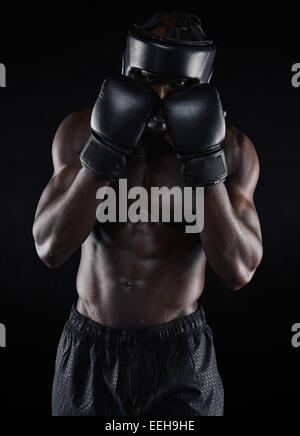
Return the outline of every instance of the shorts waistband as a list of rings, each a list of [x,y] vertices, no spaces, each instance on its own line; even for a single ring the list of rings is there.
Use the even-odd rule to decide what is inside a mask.
[[[103,326],[80,314],[73,305],[68,323],[65,327],[86,337],[91,337],[97,341],[101,341],[107,343],[113,343],[144,342],[152,343],[158,341],[167,340],[173,338],[177,338],[181,336],[187,336],[196,331],[203,331],[207,326],[205,314],[201,305],[195,313],[174,320],[169,322],[141,329],[116,329]]]

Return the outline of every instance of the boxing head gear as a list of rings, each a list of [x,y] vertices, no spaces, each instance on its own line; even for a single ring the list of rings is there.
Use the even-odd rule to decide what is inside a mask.
[[[161,15],[157,14],[145,24],[140,26],[136,25],[128,32],[126,47],[123,58],[123,74],[129,77],[134,77],[135,71],[145,71],[156,75],[164,79],[176,78],[189,79],[196,83],[208,83],[212,75],[215,56],[217,48],[214,42],[206,39],[200,20],[197,16],[185,14],[171,14]],[[148,129],[158,132],[166,132],[166,127],[161,110],[151,118],[147,126]],[[150,32],[160,27],[164,27],[166,31],[163,37],[158,36]],[[173,24],[170,26],[163,22],[166,15]]]
[[[130,77],[134,70],[144,70],[161,76],[183,78],[189,78],[200,83],[209,83],[213,70],[213,66],[217,48],[213,41],[207,40],[201,26],[201,22],[199,18],[192,15],[180,14],[176,16],[175,26],[168,26],[161,21],[160,15],[157,15],[144,25],[140,26],[136,25],[128,32],[126,49],[124,54],[123,63],[123,74]],[[164,26],[166,30],[165,36],[161,37],[154,34],[150,31],[160,26]]]

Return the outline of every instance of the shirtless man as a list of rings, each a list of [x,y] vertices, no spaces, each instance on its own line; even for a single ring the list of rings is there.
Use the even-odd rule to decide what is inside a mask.
[[[195,16],[172,14],[155,17],[129,34],[122,76],[111,77],[105,81],[93,111],[87,109],[70,115],[62,123],[55,137],[53,147],[54,174],[40,200],[34,226],[34,236],[39,257],[51,268],[60,268],[81,246],[82,254],[77,280],[78,300],[65,327],[58,351],[53,392],[53,416],[223,416],[223,388],[217,368],[212,336],[199,300],[204,288],[206,262],[210,263],[227,288],[236,291],[249,283],[262,258],[262,242],[259,221],[253,199],[259,175],[259,163],[253,144],[244,134],[225,124],[222,108],[217,92],[208,84],[212,71],[215,46],[205,39],[200,20]],[[151,187],[197,186],[205,188],[205,227],[201,234],[185,234],[185,223],[98,223],[95,212],[101,201],[95,198],[100,187],[111,186],[117,190],[119,178],[127,179],[128,187],[143,186],[149,191]],[[168,54],[159,56],[166,46]]]

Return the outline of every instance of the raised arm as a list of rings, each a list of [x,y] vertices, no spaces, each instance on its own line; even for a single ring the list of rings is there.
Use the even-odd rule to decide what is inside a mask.
[[[223,146],[226,157],[229,175],[225,183],[205,188],[205,226],[201,236],[205,252],[209,262],[224,283],[229,289],[238,290],[250,282],[262,258],[262,238],[259,220],[253,198],[259,175],[259,164],[255,148],[247,136],[229,126]]]
[[[164,99],[163,104],[167,125],[170,131],[173,146],[179,159],[183,176],[187,186],[198,187],[204,187],[205,193],[204,230],[201,234],[201,238],[207,259],[226,286],[231,289],[238,290],[250,281],[262,258],[262,246],[260,226],[253,199],[253,195],[257,184],[259,173],[259,163],[253,144],[246,136],[234,129],[226,127],[221,101],[217,90],[209,85],[195,85],[170,94]]]
[[[86,110],[69,115],[61,124],[55,136],[53,144],[53,157],[54,173],[43,193],[37,209],[33,230],[36,247],[39,256],[44,263],[51,268],[57,268],[69,259],[72,254],[80,248],[93,229],[96,219],[96,209],[99,203],[96,199],[97,190],[108,183],[92,177],[81,165],[79,155],[91,132],[90,127],[91,110]]]
[[[96,219],[96,210],[100,202],[96,197],[99,188],[119,179],[126,167],[128,158],[133,154],[149,118],[160,100],[157,94],[146,85],[123,76],[114,76],[106,79],[103,84],[98,98],[92,112],[85,112],[71,115],[61,125],[54,140],[53,149],[54,174],[43,194],[38,207],[33,231],[38,253],[41,259],[50,267],[54,268],[63,264],[85,241],[93,229]]]

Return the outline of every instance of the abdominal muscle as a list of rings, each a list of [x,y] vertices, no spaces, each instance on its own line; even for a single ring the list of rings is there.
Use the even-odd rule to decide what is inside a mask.
[[[168,322],[193,313],[197,310],[198,300],[204,289],[206,260],[199,235],[189,235],[185,234],[182,226],[174,225],[144,223],[134,224],[126,224],[104,224],[98,225],[83,246],[81,262],[77,279],[77,288],[79,296],[77,308],[81,314],[104,326],[119,329],[140,329]]]

